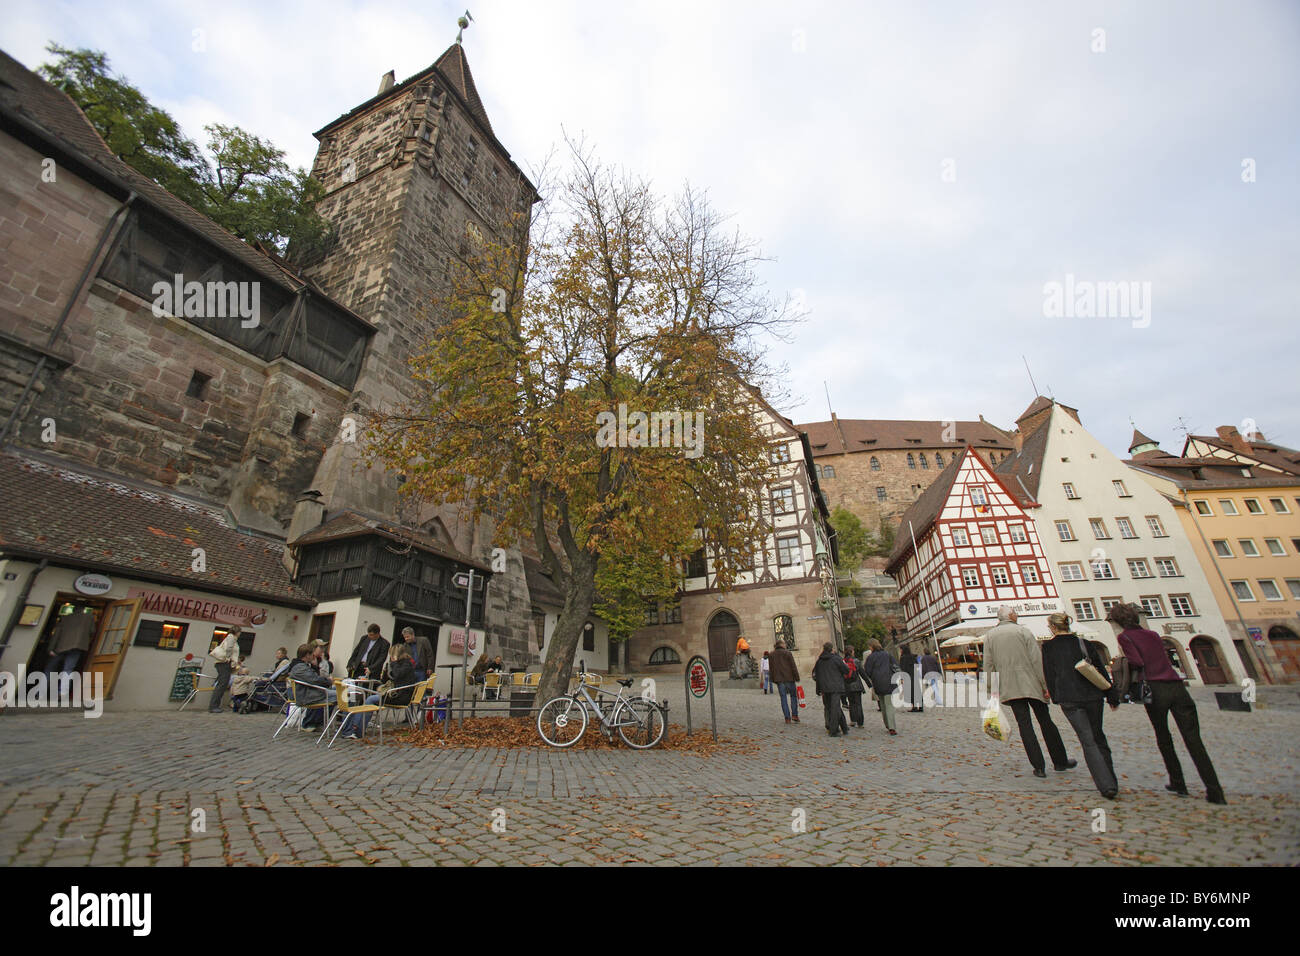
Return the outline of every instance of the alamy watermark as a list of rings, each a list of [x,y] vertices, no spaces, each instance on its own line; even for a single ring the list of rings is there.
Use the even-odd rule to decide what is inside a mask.
[[[684,449],[686,458],[699,458],[703,452],[704,430],[705,424],[703,411],[683,412],[679,410],[646,412],[640,411],[629,412],[627,403],[620,403],[617,413],[610,411],[599,412],[596,417],[597,430],[596,443],[598,447],[645,448],[661,448],[678,447]]]
[[[84,718],[91,719],[102,717],[104,701],[104,675],[100,672],[75,672],[54,674],[42,672],[28,674],[25,666],[19,666],[17,673],[0,670],[0,708],[14,707],[31,709],[72,708],[84,709]]]
[[[1134,328],[1147,328],[1151,322],[1151,295],[1152,283],[1148,281],[1114,281],[1096,282],[1088,280],[1077,280],[1073,274],[1067,273],[1063,282],[1049,281],[1043,285],[1043,315],[1048,318],[1130,318]]]
[[[173,316],[191,318],[240,318],[241,328],[256,328],[260,321],[260,282],[185,281],[183,274],[176,274],[172,283],[161,281],[154,283],[151,290],[155,297],[152,310],[155,317]]]

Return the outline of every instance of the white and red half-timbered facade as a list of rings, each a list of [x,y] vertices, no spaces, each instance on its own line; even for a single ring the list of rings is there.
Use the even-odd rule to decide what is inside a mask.
[[[997,608],[1006,604],[1017,611],[1023,623],[1045,633],[1044,617],[1061,610],[1061,603],[1048,561],[1040,545],[1035,524],[1025,507],[974,449],[967,446],[904,515],[886,571],[896,578],[909,634],[931,634],[939,631],[978,630],[996,623]]]

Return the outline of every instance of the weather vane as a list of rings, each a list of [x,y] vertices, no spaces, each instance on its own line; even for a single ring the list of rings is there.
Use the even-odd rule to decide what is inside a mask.
[[[464,14],[458,18],[458,22],[459,30],[455,42],[461,45],[463,37],[463,31],[468,28],[469,24],[473,21],[473,17],[467,9]]]

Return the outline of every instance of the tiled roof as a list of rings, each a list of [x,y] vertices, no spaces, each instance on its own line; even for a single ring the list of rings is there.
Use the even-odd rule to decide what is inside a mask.
[[[1135,448],[1145,444],[1151,444],[1156,445],[1160,444],[1153,439],[1145,435],[1135,428],[1133,434],[1128,450],[1131,451]]]
[[[17,116],[37,126],[49,137],[84,160],[99,172],[138,193],[138,199],[176,221],[246,267],[290,292],[295,292],[307,284],[319,295],[346,313],[356,315],[319,290],[313,283],[292,271],[277,258],[266,255],[233,235],[205,215],[185,203],[114,155],[78,106],[67,95],[0,50],[0,113]]]
[[[1261,463],[1294,475],[1300,475],[1300,451],[1269,442],[1257,441],[1244,441],[1247,450],[1241,450],[1232,443],[1218,436],[1193,436],[1188,436],[1188,441],[1199,441],[1232,453],[1255,459]]]
[[[293,584],[282,562],[283,543],[239,530],[228,524],[224,509],[181,496],[82,471],[11,451],[0,455],[0,552],[28,557],[47,557],[57,562],[205,590],[305,608],[316,604],[311,596]],[[193,548],[204,549],[205,571],[192,571]]]
[[[987,448],[1010,449],[1013,445],[1004,432],[984,421],[938,421],[839,419],[798,425],[807,434],[815,456],[886,450],[925,450],[933,448],[960,448],[970,445]],[[955,424],[953,440],[944,440],[943,432]]]
[[[993,469],[1013,493],[1031,502],[1036,502],[1050,429],[1040,427],[1025,437],[1021,450],[1008,456]]]
[[[1052,400],[1046,397],[1039,395],[1031,403],[1016,419],[1017,423],[1049,407],[1053,404]]]
[[[912,548],[912,534],[919,543],[924,534],[940,515],[969,450],[964,449],[960,454],[954,455],[951,461],[903,515],[896,534],[895,543],[886,566],[886,571],[892,574],[895,567]]]
[[[290,543],[294,548],[323,542],[369,535],[375,535],[404,544],[413,544],[419,548],[482,571],[491,573],[489,567],[466,556],[445,542],[420,530],[401,526],[351,511],[342,511]]]
[[[471,111],[490,132],[492,128],[475,85],[463,47],[460,43],[454,43],[435,61],[434,66],[456,89]]]
[[[1282,474],[1253,466],[1231,463],[1219,458],[1179,458],[1172,455],[1158,458],[1138,457],[1125,461],[1127,465],[1167,479],[1179,487],[1188,490],[1293,488],[1300,485],[1300,476]],[[1243,468],[1248,468],[1253,474],[1248,478],[1241,474]]]

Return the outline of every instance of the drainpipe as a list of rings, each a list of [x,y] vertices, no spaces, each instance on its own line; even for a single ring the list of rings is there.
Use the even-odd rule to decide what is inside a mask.
[[[48,566],[48,559],[42,559],[36,567],[31,570],[6,624],[0,642],[0,659],[9,645],[12,633],[21,615],[36,579]]]
[[[133,190],[110,218],[101,232],[95,249],[82,271],[79,281],[67,301],[54,328],[51,332],[46,345],[47,350],[53,347],[75,304],[79,300],[91,273],[110,237],[115,234],[123,216],[138,194]],[[41,355],[27,381],[14,409],[0,430],[0,451],[9,445],[11,432],[26,401],[47,362],[47,356]]]

